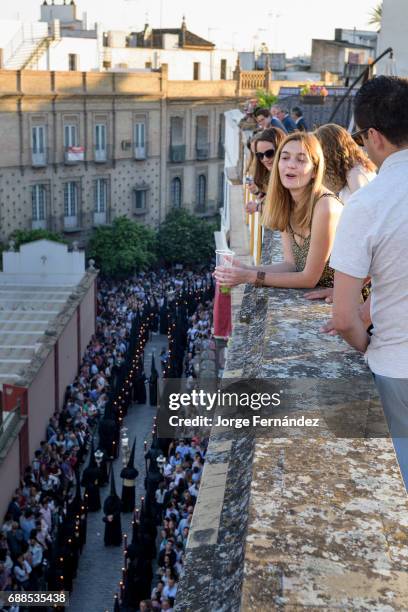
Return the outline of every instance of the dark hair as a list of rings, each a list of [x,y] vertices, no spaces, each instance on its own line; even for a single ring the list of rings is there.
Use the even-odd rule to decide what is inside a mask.
[[[389,142],[397,146],[408,143],[408,80],[397,77],[381,75],[367,81],[358,91],[354,100],[354,113],[357,126],[361,129],[373,127],[386,137]]]
[[[257,151],[257,143],[262,141],[270,142],[275,150],[276,151],[283,140],[284,140],[285,136],[284,132],[280,129],[275,127],[264,129],[255,139],[255,151]],[[259,190],[266,192],[269,180],[269,172],[259,160],[256,159],[254,177],[254,182]]]
[[[256,108],[254,112],[254,116],[255,118],[259,116],[268,117],[270,117],[271,116],[269,110],[264,108]]]
[[[293,108],[292,106],[291,112],[297,116],[297,117],[301,117],[303,116],[303,112],[301,108],[298,106],[294,106]]]

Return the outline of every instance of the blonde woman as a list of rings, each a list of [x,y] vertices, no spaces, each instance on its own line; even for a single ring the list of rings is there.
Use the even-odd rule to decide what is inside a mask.
[[[301,132],[295,132],[285,138],[277,152],[271,175],[262,221],[265,226],[281,232],[284,260],[280,263],[264,266],[249,266],[235,265],[231,268],[217,267],[214,275],[222,285],[232,287],[242,283],[251,283],[258,287],[263,286],[294,288],[313,288],[317,286],[331,287],[333,283],[333,271],[328,264],[337,226],[343,206],[334,195],[323,187],[324,165],[323,153],[319,142],[313,134]]]

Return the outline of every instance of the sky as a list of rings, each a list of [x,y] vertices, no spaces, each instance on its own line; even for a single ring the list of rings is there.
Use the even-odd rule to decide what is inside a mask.
[[[374,29],[368,25],[370,11],[378,4],[379,0],[278,0],[259,2],[219,0],[76,0],[79,19],[83,12],[87,12],[90,23],[97,21],[102,24],[104,30],[112,29],[141,30],[147,17],[151,27],[179,27],[184,13],[188,29],[201,36],[214,42],[221,48],[233,48],[241,50],[251,50],[265,41],[271,51],[278,52],[286,51],[287,55],[310,54],[312,38],[333,38],[335,27],[365,29]],[[39,20],[41,0],[14,0],[5,6],[3,0],[0,12],[0,19],[20,19],[30,21]],[[55,4],[61,4],[63,0],[55,0]]]

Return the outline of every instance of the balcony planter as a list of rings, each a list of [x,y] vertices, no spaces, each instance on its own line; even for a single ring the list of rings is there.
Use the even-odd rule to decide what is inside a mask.
[[[325,102],[327,96],[317,95],[305,95],[301,96],[302,103],[308,105],[323,105]]]

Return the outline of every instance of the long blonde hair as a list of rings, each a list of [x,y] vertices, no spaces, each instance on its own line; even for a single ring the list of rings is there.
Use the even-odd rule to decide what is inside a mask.
[[[321,144],[325,159],[325,182],[329,188],[338,193],[347,183],[347,174],[354,166],[361,165],[367,172],[375,172],[375,166],[364,152],[356,143],[348,132],[342,127],[336,124],[327,124],[316,129],[315,134]]]
[[[314,205],[323,192],[324,158],[321,146],[315,135],[307,132],[294,132],[286,137],[280,145],[275,158],[268,187],[262,219],[262,224],[273,230],[286,231],[293,221],[302,229],[311,228]],[[300,142],[314,167],[314,175],[309,184],[305,186],[299,206],[295,207],[290,191],[282,185],[279,170],[279,160],[285,145],[291,141]]]

